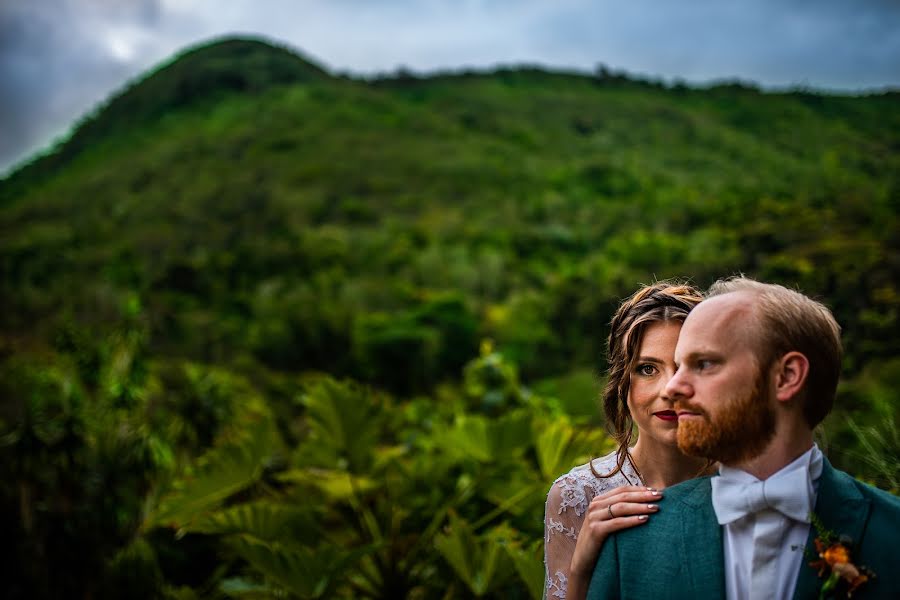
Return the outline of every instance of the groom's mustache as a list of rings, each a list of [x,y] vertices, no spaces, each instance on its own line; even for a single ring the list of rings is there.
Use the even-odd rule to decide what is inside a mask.
[[[677,414],[686,413],[690,413],[705,417],[709,417],[707,413],[703,408],[685,401],[676,401],[674,404],[674,409]]]

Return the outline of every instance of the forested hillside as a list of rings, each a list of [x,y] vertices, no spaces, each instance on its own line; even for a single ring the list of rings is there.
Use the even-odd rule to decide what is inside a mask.
[[[847,359],[836,411],[825,423],[819,442],[835,465],[896,494],[900,488],[900,445],[896,391],[900,385],[900,92],[853,97],[803,91],[771,94],[741,83],[699,88],[640,80],[599,67],[592,75],[527,67],[419,76],[406,72],[370,79],[337,76],[283,48],[257,40],[229,39],[190,49],[131,85],[83,120],[66,142],[0,181],[0,497],[4,527],[17,551],[6,580],[12,598],[205,597],[540,597],[543,499],[554,477],[611,447],[597,409],[608,320],[621,298],[653,279],[682,276],[702,287],[735,271],[798,288],[831,306],[842,327]]]

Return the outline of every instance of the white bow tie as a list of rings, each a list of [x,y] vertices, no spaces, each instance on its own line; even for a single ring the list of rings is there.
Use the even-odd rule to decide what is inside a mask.
[[[820,475],[822,468],[822,455],[815,446],[812,450],[766,480],[760,481],[743,472],[726,467],[722,467],[720,476],[711,478],[713,507],[720,525],[729,523],[768,508],[776,510],[788,517],[801,522],[810,523],[809,515],[812,509],[813,487],[812,482]]]

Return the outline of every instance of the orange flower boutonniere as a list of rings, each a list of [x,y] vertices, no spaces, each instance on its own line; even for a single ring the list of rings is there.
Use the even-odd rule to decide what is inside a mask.
[[[820,578],[824,577],[825,581],[819,593],[820,600],[830,596],[851,598],[854,592],[863,584],[875,577],[874,573],[865,566],[858,566],[851,562],[850,549],[853,541],[847,536],[840,536],[836,542],[834,533],[825,529],[817,518],[813,515],[812,522],[816,529],[818,536],[814,541],[818,559],[809,563],[811,567],[816,568]],[[846,583],[846,589],[843,596],[838,595],[840,590],[844,589]]]

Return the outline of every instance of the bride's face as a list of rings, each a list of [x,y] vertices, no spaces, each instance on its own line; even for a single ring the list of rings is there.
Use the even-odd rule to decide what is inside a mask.
[[[666,385],[675,373],[674,354],[675,348],[681,328],[681,323],[676,321],[655,322],[647,327],[639,348],[637,361],[630,375],[630,386],[628,398],[629,411],[637,426],[640,438],[644,439],[649,438],[660,443],[677,447],[677,416],[673,409],[672,401],[665,394]]]

